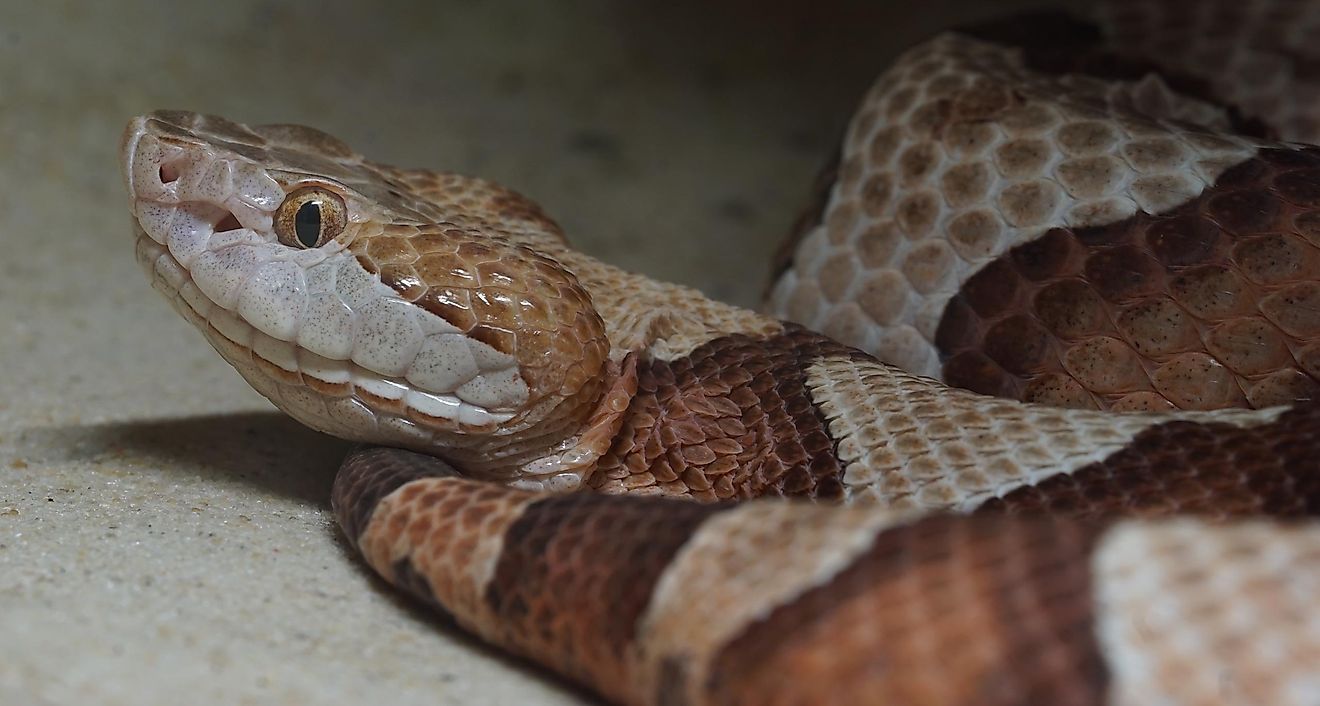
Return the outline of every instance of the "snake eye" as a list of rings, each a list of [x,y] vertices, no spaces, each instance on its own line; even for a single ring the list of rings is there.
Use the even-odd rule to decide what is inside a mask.
[[[318,187],[305,187],[289,194],[276,212],[274,220],[274,227],[279,240],[284,245],[300,249],[318,247],[332,240],[342,233],[347,224],[346,207],[341,197],[326,189]]]

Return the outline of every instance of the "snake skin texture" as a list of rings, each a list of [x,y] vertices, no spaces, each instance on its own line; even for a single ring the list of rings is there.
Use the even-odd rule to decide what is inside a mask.
[[[215,116],[167,110],[132,119],[120,145],[140,262],[154,286],[258,392],[305,425],[361,444],[344,460],[330,499],[341,528],[375,572],[471,632],[623,704],[1312,704],[1320,699],[1320,402],[1312,401],[1316,256],[1312,253],[1320,152],[1271,137],[1311,123],[1295,110],[1277,127],[1256,115],[1281,99],[1267,84],[1238,95],[1194,72],[1202,38],[1161,64],[1121,54],[1155,40],[1137,33],[1115,44],[1105,34],[1146,11],[1116,4],[1095,25],[1049,14],[941,35],[909,51],[880,80],[854,119],[825,197],[790,248],[771,297],[825,332],[709,300],[696,291],[625,272],[572,249],[555,223],[528,199],[482,179],[376,164],[312,127],[243,125]],[[909,365],[906,372],[848,344],[852,332]],[[1225,60],[1252,63],[1266,47],[1241,39],[1248,49]],[[971,390],[954,388],[922,373],[958,374]],[[1229,23],[1249,35],[1264,19]],[[1109,64],[1123,69],[1102,79],[1089,72]]]
[[[1203,519],[1100,521],[984,513],[964,517],[764,502],[704,505],[661,499],[588,495],[541,496],[461,479],[432,456],[368,448],[348,458],[335,485],[335,502],[342,519],[356,507],[377,508],[356,540],[378,572],[425,601],[448,609],[460,625],[497,645],[545,664],[621,703],[688,704],[981,704],[1222,703],[1223,691],[1256,703],[1308,703],[1320,685],[1313,662],[1320,653],[1320,623],[1310,605],[1320,579],[1311,568],[1320,557],[1320,534],[1313,525],[1208,524]]]
[[[805,219],[771,290],[770,309],[908,370],[986,394],[1068,407],[1122,410],[1260,408],[1314,398],[1320,373],[1312,312],[1320,294],[1320,254],[1316,240],[1320,185],[1320,152],[1258,139],[1276,135],[1313,141],[1320,104],[1316,43],[1301,40],[1320,26],[1320,5],[1281,1],[1244,3],[1109,3],[1094,25],[1047,15],[1007,21],[968,33],[949,33],[908,51],[879,79],[854,115],[821,207]],[[1291,92],[1277,85],[1296,75]]]

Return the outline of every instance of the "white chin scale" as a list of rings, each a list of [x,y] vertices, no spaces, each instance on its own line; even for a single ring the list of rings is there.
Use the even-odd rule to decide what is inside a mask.
[[[364,442],[425,443],[430,434],[403,416],[431,418],[440,426],[489,429],[512,418],[530,394],[513,357],[467,336],[446,321],[405,300],[368,271],[337,241],[315,249],[294,249],[278,243],[270,223],[284,197],[285,189],[254,162],[201,145],[181,147],[139,132],[128,146],[127,178],[139,227],[137,258],[154,283],[182,315],[201,329],[219,352],[258,390],[284,411],[313,428]]]

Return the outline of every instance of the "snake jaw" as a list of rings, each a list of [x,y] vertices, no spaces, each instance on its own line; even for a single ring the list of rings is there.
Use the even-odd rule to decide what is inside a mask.
[[[529,461],[531,451],[566,440],[600,400],[609,347],[599,318],[578,282],[555,262],[521,245],[504,241],[505,234],[453,223],[391,202],[389,194],[425,204],[401,182],[385,179],[340,143],[328,151],[283,141],[323,139],[314,131],[246,126],[197,114],[157,113],[132,120],[122,141],[123,170],[138,234],[137,256],[158,289],[263,396],[306,425],[344,438],[435,451],[496,447],[499,453],[469,453],[469,457],[501,457],[502,467],[471,470],[499,477]],[[299,248],[277,237],[272,218],[292,193],[309,186],[317,186],[341,197],[348,212],[344,232],[317,246]],[[416,253],[415,269],[400,268],[399,252]]]
[[[287,412],[316,428],[342,434],[344,425],[364,427],[362,411],[374,416],[412,417],[431,427],[485,434],[512,418],[526,396],[526,387],[516,375],[505,383],[494,382],[517,368],[511,357],[491,351],[474,359],[466,350],[482,343],[465,341],[457,327],[420,311],[363,268],[346,248],[354,238],[380,229],[349,193],[351,234],[315,248],[295,249],[279,243],[273,233],[272,216],[287,193],[310,183],[344,189],[324,178],[266,169],[242,156],[173,132],[152,117],[134,119],[124,138],[125,176],[139,235],[138,256],[153,282],[251,384]],[[336,397],[352,421],[333,423],[325,405],[306,400],[308,388],[317,394]],[[470,370],[451,359],[458,352],[468,356]],[[469,388],[485,405],[462,399]],[[470,374],[454,376],[455,365]]]

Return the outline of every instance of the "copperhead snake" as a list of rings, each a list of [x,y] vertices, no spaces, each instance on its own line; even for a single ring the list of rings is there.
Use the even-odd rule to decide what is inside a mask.
[[[1131,59],[1145,35],[1120,29],[1142,6],[1117,3],[1094,35],[1054,16],[1044,36],[1018,21],[939,35],[902,55],[863,100],[812,208],[780,255],[766,315],[711,301],[696,291],[623,271],[576,251],[534,201],[484,179],[373,163],[328,134],[302,126],[247,126],[214,116],[166,110],[132,119],[121,145],[140,262],[158,288],[258,392],[305,425],[358,443],[336,478],[332,505],[346,535],[379,574],[486,640],[625,704],[1317,704],[1320,696],[1320,527],[1307,518],[1320,511],[1320,405],[1311,401],[1320,368],[1320,150],[1273,139],[1320,136],[1319,112],[1294,111],[1267,127],[1268,85],[1237,96],[1175,51],[1160,65]]]

